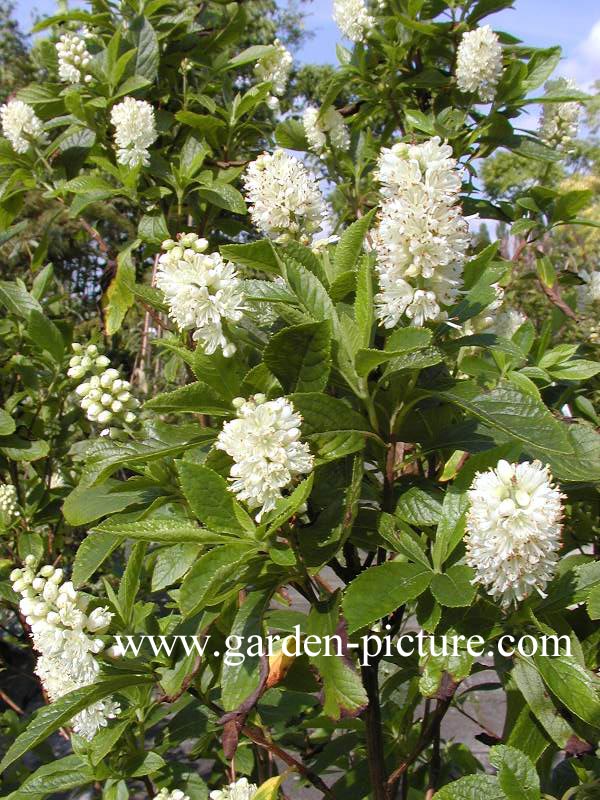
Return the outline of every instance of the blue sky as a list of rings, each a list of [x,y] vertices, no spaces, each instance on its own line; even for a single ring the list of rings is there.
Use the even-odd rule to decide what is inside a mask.
[[[600,0],[515,0],[515,9],[503,11],[488,18],[494,28],[506,30],[535,46],[561,45],[565,56],[559,72],[573,78],[583,87],[600,76]],[[331,18],[332,0],[312,0],[307,6],[309,15],[306,21],[307,27],[315,32],[315,36],[297,54],[299,61],[318,63],[336,63],[335,45],[340,39],[338,31]],[[53,13],[56,8],[55,0],[17,0],[17,15],[24,30],[29,30],[36,10],[39,14]],[[85,3],[71,3],[75,6]]]

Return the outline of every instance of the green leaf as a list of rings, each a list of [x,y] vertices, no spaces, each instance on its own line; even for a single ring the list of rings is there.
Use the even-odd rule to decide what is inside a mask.
[[[286,775],[284,772],[283,774],[270,778],[259,786],[258,790],[253,796],[253,800],[277,800],[280,796],[279,792],[282,782],[286,779]]]
[[[120,582],[118,592],[119,610],[124,621],[129,625],[132,623],[134,601],[141,584],[141,579],[144,560],[147,550],[147,542],[138,540],[132,549],[127,561],[125,570]]]
[[[280,274],[280,267],[271,241],[267,239],[257,241],[244,244],[228,244],[220,246],[220,251],[223,258],[237,264],[253,269],[270,274]]]
[[[159,245],[164,241],[170,238],[169,232],[164,215],[162,213],[144,214],[139,221],[137,235],[142,241],[153,244]]]
[[[181,578],[193,564],[199,554],[199,545],[192,543],[180,543],[161,549],[157,554],[152,575],[151,589],[154,593],[170,586]]]
[[[119,720],[98,731],[90,744],[90,759],[93,765],[96,766],[103,761],[106,756],[113,751],[114,747],[120,738],[127,729],[130,723],[129,720]]]
[[[522,88],[528,92],[543,84],[550,76],[553,73],[561,58],[561,49],[559,46],[535,51],[527,66],[527,76],[522,83]]]
[[[310,660],[320,673],[323,682],[324,700],[323,709],[325,714],[335,719],[348,715],[355,715],[368,705],[368,699],[359,675],[348,658],[343,654],[337,655],[334,643],[331,655],[325,654],[323,643],[326,637],[333,637],[338,632],[339,616],[339,598],[336,593],[327,603],[319,603],[311,609],[307,623],[307,634],[318,637],[320,653],[315,656],[310,656]]]
[[[552,288],[555,284],[557,279],[556,272],[550,260],[547,256],[541,256],[536,259],[536,267],[538,276],[543,285]]]
[[[72,754],[43,765],[37,769],[25,779],[18,789],[8,796],[13,800],[19,800],[23,798],[40,798],[47,795],[57,793],[64,793],[71,789],[85,785],[94,781],[94,774],[86,760],[78,755]]]
[[[590,591],[587,602],[587,608],[590,619],[595,620],[600,619],[600,584],[597,585]]]
[[[490,762],[498,771],[498,781],[508,800],[540,800],[541,796],[539,779],[534,764],[527,756],[514,747],[503,745],[497,745],[490,749]]]
[[[130,288],[135,282],[135,267],[132,256],[132,244],[117,255],[117,270],[108,287],[102,299],[102,305],[104,309],[104,315],[105,327],[107,335],[113,335],[119,330],[127,312],[134,302],[134,295]]]
[[[145,519],[134,522],[122,522],[117,519],[109,520],[94,528],[93,532],[95,536],[117,536],[121,539],[126,538],[135,540],[165,544],[172,543],[195,543],[203,545],[211,545],[231,542],[232,538],[197,526],[191,522],[175,518],[170,520],[158,519]]]
[[[254,62],[273,52],[275,48],[271,45],[255,45],[247,48],[232,58],[227,62],[226,69],[238,68]]]
[[[17,461],[32,462],[44,458],[48,455],[50,448],[48,442],[39,440],[26,440],[14,434],[8,436],[4,437],[0,440],[0,452],[13,461]]]
[[[401,494],[395,510],[395,515],[406,522],[417,527],[437,525],[440,520],[442,509],[442,498],[441,493],[414,486]]]
[[[366,235],[373,220],[377,209],[373,209],[364,216],[350,225],[342,234],[336,247],[333,259],[333,272],[335,278],[346,272],[356,270],[360,258],[362,254],[363,243]]]
[[[579,381],[587,380],[596,375],[600,372],[600,363],[583,359],[574,359],[560,365],[559,367],[553,368],[548,370],[552,378],[556,380]]]
[[[4,281],[0,281],[0,302],[8,311],[26,319],[28,318],[31,311],[35,310],[42,314],[42,308],[38,301],[28,292],[22,284],[13,282]]]
[[[229,489],[227,481],[220,475],[202,464],[180,461],[177,466],[182,490],[194,515],[209,528],[218,532],[238,532],[251,531],[255,528],[253,522],[237,501]]]
[[[311,492],[314,478],[314,473],[312,473],[294,489],[291,495],[283,498],[278,502],[275,509],[265,519],[267,525],[266,536],[270,535],[278,530],[291,516],[297,512],[299,508],[305,504]]]
[[[356,294],[354,308],[354,315],[358,330],[360,344],[367,348],[371,343],[374,321],[373,286],[373,274],[371,262],[367,256],[360,259],[356,284]]]
[[[224,711],[231,711],[237,708],[260,686],[260,658],[258,654],[246,654],[241,664],[224,663],[222,668],[221,681],[221,694]],[[229,635],[240,637],[240,642],[247,643],[250,637],[263,637],[263,617],[271,597],[272,591],[261,592],[257,591],[249,593],[239,609],[236,615]]]
[[[346,590],[343,601],[344,615],[348,623],[348,632],[352,633],[391,613],[407,602],[416,598],[426,590],[432,579],[432,572],[419,564],[400,563],[392,561],[378,566],[368,568],[350,583]],[[384,586],[385,592],[381,591]]]
[[[506,800],[506,796],[500,787],[496,777],[480,774],[469,775],[445,786],[435,794],[436,800]]]
[[[217,598],[228,581],[236,581],[247,565],[252,556],[256,554],[256,546],[249,543],[238,542],[214,548],[199,558],[185,577],[180,589],[179,602],[182,613],[187,617],[194,615]]]
[[[407,353],[425,349],[429,344],[433,334],[429,329],[409,328],[399,328],[387,339],[384,350],[372,349],[362,349],[358,351],[356,358],[356,368],[359,375],[363,376],[368,374],[379,365],[402,356]]]
[[[540,676],[530,659],[517,656],[511,675],[518,689],[525,699],[529,708],[559,749],[564,749],[568,741],[574,734],[572,729],[559,713],[548,693]]]
[[[105,516],[122,511],[131,506],[139,504],[148,505],[162,492],[157,487],[145,485],[140,485],[140,479],[135,478],[128,481],[118,481],[110,480],[98,486],[90,487],[78,487],[67,496],[63,505],[63,513],[67,522],[71,525],[77,526],[84,525]]]
[[[72,572],[72,581],[77,588],[85,583],[99,568],[110,555],[122,543],[123,539],[120,535],[97,535],[93,533],[89,533],[80,545],[75,556]]]
[[[47,706],[42,707],[35,715],[27,727],[11,745],[0,763],[0,773],[6,769],[26,753],[40,744],[49,736],[63,726],[68,724],[75,715],[92,704],[125,688],[152,682],[152,677],[142,674],[129,674],[101,678],[97,679],[95,683],[73,691],[61,697]]]
[[[6,436],[12,434],[16,428],[16,424],[14,420],[11,415],[6,412],[5,410],[0,408],[0,436]]]
[[[512,439],[534,445],[537,450],[551,453],[570,454],[574,452],[573,445],[568,439],[566,427],[557,421],[543,404],[510,384],[501,383],[490,391],[483,391],[477,384],[469,382],[461,382],[448,389],[434,393],[462,408],[470,415],[508,435]]]
[[[34,308],[29,315],[28,333],[32,340],[42,349],[47,351],[57,363],[61,363],[64,352],[64,341],[61,333],[58,327],[50,320]]]
[[[318,392],[325,388],[328,381],[331,362],[331,342],[330,323],[325,320],[321,322],[311,322],[285,328],[272,336],[263,354],[264,361],[279,381],[286,393],[297,391],[302,392]]]
[[[539,608],[546,613],[554,613],[569,606],[585,602],[591,592],[596,586],[600,586],[600,561],[595,561],[585,564],[580,564],[566,571],[557,579],[553,580],[549,586],[548,596],[540,603]]]
[[[431,592],[440,604],[447,607],[463,607],[471,605],[477,589],[472,583],[474,576],[472,568],[465,565],[453,565],[444,574],[436,574],[433,578],[431,585]]]
[[[555,695],[562,704],[583,721],[595,727],[600,728],[600,679],[574,659],[563,655],[556,657],[544,657],[536,654],[532,659],[535,666],[549,690]]]
[[[302,122],[293,119],[289,119],[277,124],[275,131],[275,140],[279,146],[288,149],[300,151],[308,151],[309,147]]]
[[[364,417],[341,400],[327,395],[314,392],[308,393],[295,393],[290,396],[293,405],[303,418],[302,430],[307,437],[314,434],[347,431],[367,432],[371,430],[369,423]]]
[[[211,387],[201,381],[197,381],[179,388],[173,391],[159,394],[149,400],[144,404],[145,408],[164,413],[169,412],[178,412],[201,413],[219,417],[230,416],[233,411],[231,405],[227,402]]]
[[[202,187],[198,187],[197,192],[198,196],[208,201],[217,207],[235,213],[243,215],[247,214],[247,207],[243,196],[236,188],[227,183],[219,181],[214,181],[210,186]]]
[[[206,114],[199,114],[194,112],[181,110],[175,114],[176,120],[198,131],[202,136],[214,141],[216,132],[225,127],[224,121],[216,117]]]
[[[138,16],[133,19],[129,26],[129,32],[137,51],[135,56],[134,67],[134,73],[141,76],[154,83],[157,76],[160,57],[158,40],[155,32],[149,20],[142,16]]]

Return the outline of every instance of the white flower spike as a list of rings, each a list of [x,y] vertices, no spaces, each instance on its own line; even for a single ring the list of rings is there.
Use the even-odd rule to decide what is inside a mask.
[[[220,790],[215,790],[211,791],[209,796],[210,800],[252,800],[259,788],[254,784],[250,784],[246,777],[243,777]]]
[[[19,100],[11,100],[0,107],[0,118],[3,134],[10,143],[14,151],[20,154],[26,153],[32,142],[43,142],[45,138],[43,124],[30,106]]]
[[[350,143],[350,137],[347,126],[341,114],[333,107],[328,107],[320,121],[318,118],[319,110],[310,106],[303,114],[303,124],[307,140],[312,151],[319,155],[323,154],[327,150],[328,140],[334,150],[347,150]]]
[[[462,216],[457,197],[461,187],[461,174],[450,147],[436,138],[419,145],[400,144],[381,150],[376,177],[382,185],[381,193],[385,199],[373,237],[380,291],[375,298],[377,316],[385,328],[394,328],[405,316],[411,325],[420,327],[429,321],[443,320],[446,316],[443,307],[456,301],[462,282],[462,270],[470,240],[467,222]]]
[[[502,46],[496,33],[487,25],[464,33],[458,48],[456,74],[458,88],[465,93],[476,93],[481,101],[486,103],[491,102],[495,99],[497,86],[502,74]]]
[[[277,241],[284,242],[296,238],[305,243],[310,243],[313,234],[321,228],[325,219],[325,203],[317,181],[299,160],[289,155],[281,149],[276,149],[273,154],[264,153],[248,166],[244,179],[246,199],[250,206],[250,214],[255,225],[261,232]]]
[[[283,492],[297,476],[308,473],[312,470],[314,461],[307,444],[300,440],[300,427],[302,419],[289,400],[283,398],[267,401],[264,395],[258,394],[247,400],[238,397],[234,402],[238,418],[225,423],[217,439],[215,447],[226,452],[235,461],[230,471],[231,490],[252,509],[259,509],[255,519],[260,522],[261,516],[274,509]]]
[[[549,469],[538,461],[515,464],[500,459],[496,468],[477,474],[469,491],[470,508],[467,516],[466,535],[467,563],[475,570],[477,583],[482,584],[488,593],[506,607],[521,601],[534,589],[542,593],[555,572],[562,528],[563,496],[553,483]]]
[[[225,336],[224,323],[238,323],[243,315],[243,298],[242,283],[238,277],[234,265],[226,261],[217,253],[205,254],[208,242],[194,234],[178,234],[177,242],[170,240],[164,241],[162,247],[165,252],[160,257],[156,280],[157,287],[164,293],[169,306],[169,314],[181,330],[193,330],[193,339],[200,343],[205,353],[210,354],[221,348],[224,357],[232,357],[237,347]]]
[[[86,43],[84,38],[74,33],[68,32],[61,36],[56,45],[56,50],[58,58],[58,75],[60,80],[67,83],[76,84],[81,82],[90,83],[92,80],[92,76],[88,71],[91,60],[91,56],[87,49]]]
[[[344,36],[354,42],[361,42],[365,40],[375,23],[374,17],[369,14],[364,0],[334,0],[333,13],[333,18],[336,24]]]
[[[150,163],[148,149],[154,142],[158,135],[156,131],[154,110],[148,102],[127,97],[123,101],[114,106],[111,111],[111,121],[115,129],[114,138],[117,148],[117,161],[121,164],[134,168],[141,165],[146,166]]]

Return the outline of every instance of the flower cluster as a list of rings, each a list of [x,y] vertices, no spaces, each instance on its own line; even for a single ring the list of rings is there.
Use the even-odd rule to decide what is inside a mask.
[[[325,217],[325,203],[317,181],[300,161],[277,148],[273,154],[264,153],[249,165],[243,180],[253,222],[260,231],[277,241],[286,241],[297,236],[305,243],[309,243],[313,233],[320,229]]]
[[[194,234],[179,234],[178,241],[170,240],[163,242],[162,247],[165,252],[160,257],[156,280],[157,286],[164,294],[169,306],[169,314],[181,330],[194,329],[193,339],[200,342],[205,352],[212,355],[219,347],[226,357],[233,356],[237,347],[226,338],[223,327],[225,323],[234,323],[242,319],[243,287],[233,264],[224,261],[218,253],[205,254],[208,242]]]
[[[189,796],[185,795],[185,793],[181,790],[177,789],[170,791],[166,788],[163,787],[154,798],[154,800],[190,800]]]
[[[0,484],[0,514],[8,521],[18,515],[18,501],[16,489],[12,484]]]
[[[80,380],[88,374],[99,374],[109,366],[110,362],[108,358],[104,355],[100,354],[97,346],[93,344],[85,346],[79,343],[72,343],[72,349],[74,353],[69,362],[69,367],[67,371],[68,377],[75,380]]]
[[[121,164],[134,168],[141,165],[147,166],[149,162],[148,148],[153,144],[157,137],[153,107],[146,101],[126,97],[123,101],[114,106],[111,111],[111,122],[115,128],[114,139],[117,148],[117,161]]]
[[[58,58],[58,77],[64,82],[75,84],[83,81],[87,83],[92,82],[92,76],[87,70],[91,61],[91,56],[87,49],[85,39],[75,33],[67,32],[61,36],[56,45],[56,50]]]
[[[334,0],[333,13],[333,18],[343,35],[354,42],[359,42],[364,41],[368,34],[375,24],[375,20],[369,13],[364,0]]]
[[[542,592],[555,571],[560,540],[563,496],[552,482],[548,467],[544,467],[539,461],[512,464],[500,459],[496,468],[477,474],[469,491],[470,508],[468,513],[466,529],[467,562],[476,572],[476,581],[486,587],[487,592],[506,606],[521,601],[534,589]]]
[[[495,97],[498,83],[502,74],[502,47],[498,37],[488,25],[464,33],[459,46],[457,56],[456,76],[458,88],[462,91],[468,93],[476,93],[482,102],[492,102]]]
[[[243,777],[235,782],[230,784],[222,789],[211,791],[209,796],[210,800],[252,800],[258,790],[258,786],[249,783],[247,777]]]
[[[226,452],[235,461],[230,471],[231,487],[233,492],[252,509],[258,508],[257,521],[274,508],[277,501],[296,476],[310,472],[313,466],[313,458],[306,443],[300,441],[300,427],[302,419],[289,400],[283,398],[267,401],[264,395],[258,393],[249,399],[237,398],[234,402],[237,412],[237,418],[225,423],[217,439],[215,447]]]
[[[98,607],[87,613],[87,599],[74,590],[72,582],[63,582],[63,571],[50,565],[44,566],[35,574],[35,558],[29,555],[25,561],[25,569],[14,569],[10,576],[14,591],[21,596],[19,607],[30,628],[34,647],[39,654],[35,670],[40,679],[49,698],[53,701],[74,690],[91,684],[95,681],[99,671],[99,665],[95,656],[104,649],[104,643],[96,636],[108,628],[113,614],[105,607]],[[74,717],[72,723],[75,731],[90,741],[99,728],[106,726],[108,720],[114,718],[119,711],[119,706],[109,698],[89,706]]]
[[[270,82],[272,94],[269,101],[269,105],[273,108],[278,108],[278,98],[285,93],[293,63],[293,59],[291,54],[279,40],[275,39],[273,43],[271,52],[259,59],[255,67],[255,75],[260,82]]]
[[[135,411],[139,406],[139,401],[132,395],[130,383],[120,377],[118,370],[111,368],[105,370],[99,375],[93,375],[74,389],[80,398],[80,407],[86,412],[87,419],[103,427],[99,435],[119,439],[123,426],[132,424],[136,419]]]
[[[563,103],[545,103],[542,108],[540,120],[539,134],[541,138],[549,147],[556,148],[565,152],[570,152],[572,143],[578,134],[581,112],[581,107],[579,103],[572,101]],[[545,90],[547,94],[565,94],[576,89],[574,81],[564,78],[560,78],[546,83]]]
[[[303,123],[306,137],[310,147],[316,154],[321,155],[327,148],[328,139],[333,149],[345,150],[349,147],[350,139],[348,129],[343,117],[334,107],[329,106],[319,120],[319,110],[313,107],[307,108],[303,115]]]
[[[580,313],[588,313],[592,310],[594,306],[600,306],[600,270],[590,272],[586,270],[581,270],[578,274],[584,283],[576,287],[577,308]]]
[[[442,308],[456,300],[462,281],[462,268],[470,241],[467,224],[457,203],[461,184],[461,177],[450,147],[436,137],[425,143],[417,145],[398,144],[389,149],[384,148],[379,158],[376,176],[382,184],[382,194],[385,198],[373,236],[380,290],[375,299],[378,317],[386,328],[393,328],[405,314],[412,325],[423,326],[426,321],[446,318]]]
[[[44,135],[43,124],[30,106],[19,100],[11,100],[0,107],[0,117],[3,135],[8,139],[13,149],[20,154],[26,153],[32,141],[44,141]]]

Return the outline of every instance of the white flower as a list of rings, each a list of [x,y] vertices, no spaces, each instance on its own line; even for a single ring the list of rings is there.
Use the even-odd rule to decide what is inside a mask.
[[[482,102],[492,102],[495,98],[497,86],[502,73],[502,46],[496,33],[488,26],[483,26],[463,34],[458,50],[457,57],[456,75],[458,87],[461,91],[468,93],[476,93]]]
[[[333,149],[345,150],[349,147],[350,141],[349,132],[343,117],[334,107],[329,106],[319,121],[319,110],[308,106],[303,115],[303,125],[310,148],[317,154],[322,154],[327,148],[327,142],[328,138]]]
[[[32,140],[43,141],[44,137],[43,124],[30,106],[19,100],[11,100],[0,107],[0,116],[3,134],[9,141],[15,152],[22,154],[28,150]]]
[[[87,373],[98,374],[109,366],[109,360],[105,355],[101,355],[97,346],[93,344],[85,346],[75,342],[71,344],[74,353],[69,362],[69,368],[66,375],[73,380],[81,380]]]
[[[369,14],[364,0],[334,0],[333,13],[333,18],[343,35],[354,42],[359,42],[364,40],[375,23],[374,18]]]
[[[208,242],[194,234],[180,234],[177,242],[168,239],[162,246],[165,253],[160,257],[156,280],[157,287],[164,293],[169,306],[169,314],[181,330],[194,329],[193,339],[200,342],[205,353],[211,354],[220,348],[226,357],[232,356],[237,348],[225,336],[222,324],[238,322],[242,317],[242,306],[243,298],[242,285],[233,264],[224,261],[219,253],[205,254]]]
[[[34,648],[39,654],[35,670],[43,685],[49,699],[53,701],[74,690],[94,683],[99,671],[99,665],[95,656],[103,650],[103,642],[92,635],[100,629],[107,629],[113,614],[106,608],[97,608],[88,616],[86,612],[87,600],[75,590],[71,581],[62,583],[63,571],[47,564],[34,574],[35,559],[27,557],[24,569],[14,569],[10,576],[14,591],[22,595],[19,607],[31,630]],[[72,721],[74,730],[90,741],[98,729],[119,713],[119,706],[109,697],[91,705],[76,715]]]
[[[163,787],[154,798],[154,800],[190,800],[189,796],[185,795],[183,791],[177,789],[170,791],[167,788]]]
[[[99,435],[118,439],[123,427],[132,424],[136,419],[135,411],[139,406],[139,401],[131,394],[131,384],[121,378],[118,370],[110,368],[105,370],[99,375],[92,375],[89,379],[76,387],[75,392],[80,398],[80,406],[86,413],[87,419],[103,427]]]
[[[579,103],[573,101],[562,103],[543,103],[540,119],[539,136],[549,147],[556,148],[565,152],[570,152],[573,140],[577,137],[581,113],[581,107]],[[560,78],[555,80],[547,82],[545,86],[546,93],[561,94],[568,93],[576,89],[575,83],[571,79]]]
[[[273,43],[271,52],[259,59],[255,67],[255,75],[260,82],[271,82],[271,87],[272,95],[277,96],[281,96],[285,93],[293,63],[293,59],[291,54],[279,40],[275,39]]]
[[[313,460],[307,444],[300,441],[300,427],[302,419],[289,400],[281,397],[267,402],[264,395],[258,394],[247,400],[238,397],[234,402],[238,418],[225,423],[214,446],[228,453],[234,461],[230,471],[231,490],[252,509],[259,508],[256,518],[259,522],[262,515],[272,510],[284,491],[298,475],[309,473],[313,468]]]
[[[589,272],[586,270],[582,270],[578,273],[584,284],[576,286],[577,308],[580,313],[588,313],[592,310],[594,306],[600,305],[600,270]]]
[[[252,800],[259,788],[254,784],[250,784],[245,776],[232,783],[222,789],[211,791],[209,796],[210,800]]]
[[[148,148],[153,144],[157,137],[153,107],[145,101],[127,97],[111,109],[111,121],[115,129],[114,138],[117,149],[117,161],[121,164],[134,168],[140,165],[147,165],[149,161]]]
[[[555,571],[560,543],[563,496],[553,484],[549,469],[538,461],[513,464],[501,459],[496,468],[477,474],[469,491],[470,508],[467,516],[466,533],[467,562],[476,572],[475,580],[486,588],[487,592],[506,606],[521,601],[534,589],[542,592]]]
[[[507,307],[503,309],[494,317],[493,322],[488,328],[489,332],[494,333],[505,338],[511,339],[518,329],[527,321],[527,317],[520,311],[512,307]]]
[[[86,47],[85,39],[74,33],[67,32],[61,36],[59,40],[56,44],[56,50],[58,58],[58,77],[64,82],[76,84],[82,80],[87,83],[91,82],[92,77],[87,70],[91,61],[91,56]]]
[[[273,154],[264,153],[248,166],[244,179],[246,196],[253,222],[259,230],[277,241],[285,241],[298,236],[305,243],[310,242],[311,235],[322,226],[325,216],[325,203],[316,179],[310,175],[305,166],[300,161],[277,148]]]
[[[399,145],[383,150],[379,160],[376,176],[382,183],[382,193],[386,199],[380,213],[378,225],[372,237],[377,257],[376,268],[379,278],[380,291],[375,298],[377,316],[386,328],[395,327],[404,314],[414,326],[422,326],[429,320],[442,320],[446,315],[442,308],[456,301],[462,282],[462,268],[470,242],[468,226],[457,203],[461,184],[461,177],[450,148],[436,137],[423,145]]]
[[[0,484],[0,514],[8,521],[18,515],[18,501],[16,489],[12,484]]]

